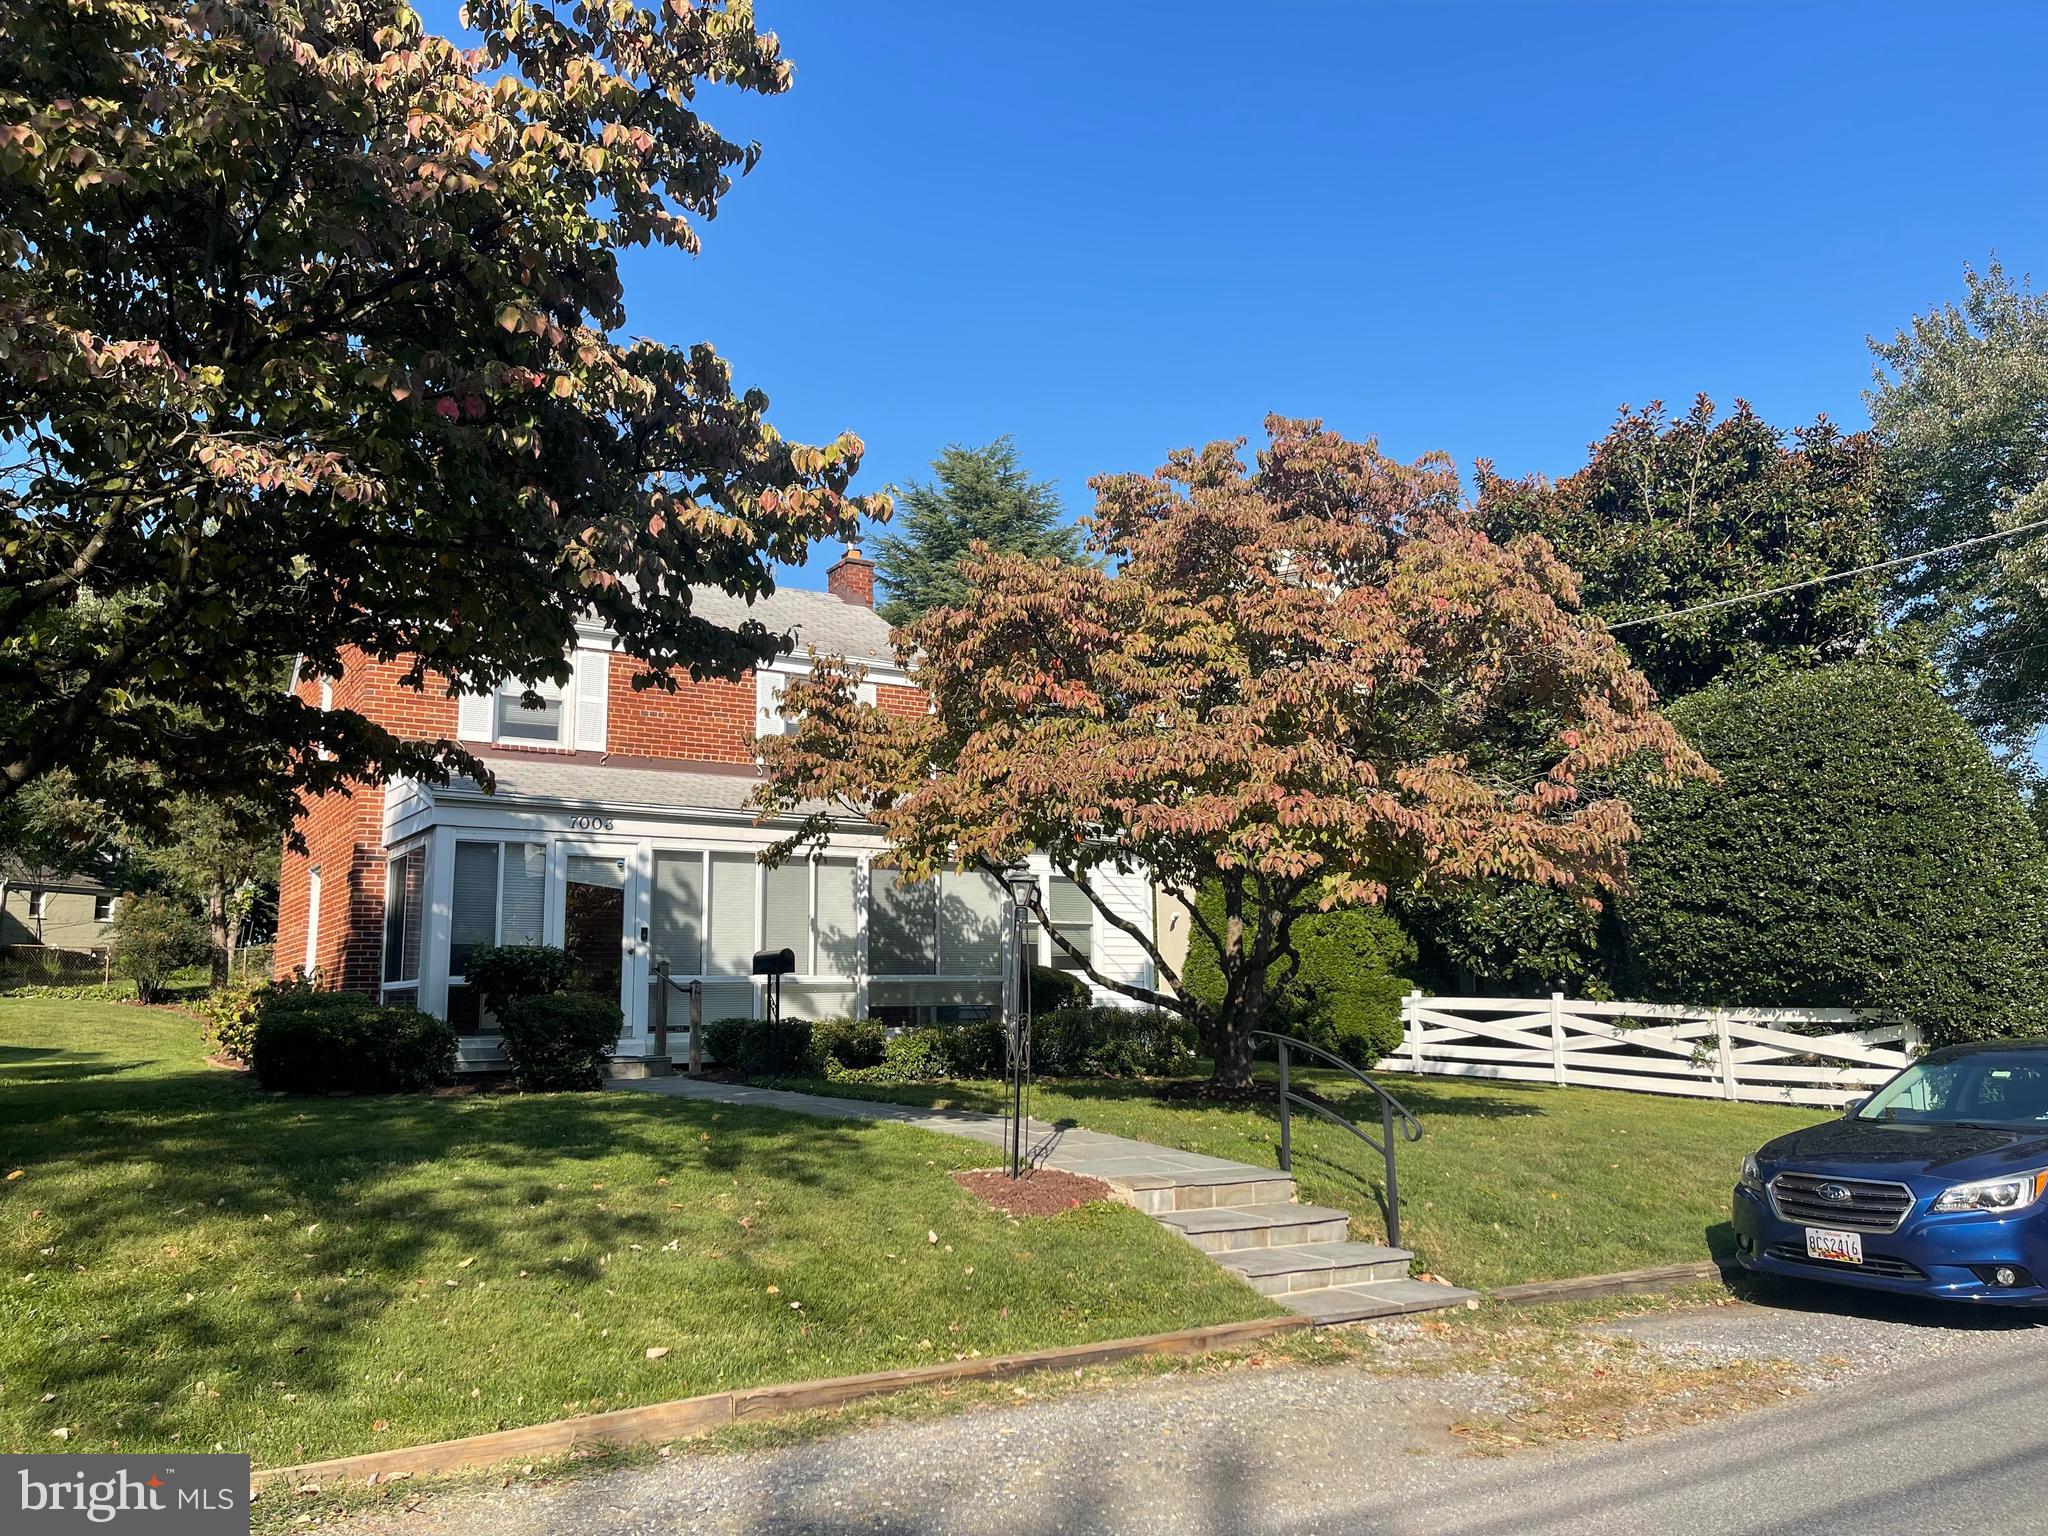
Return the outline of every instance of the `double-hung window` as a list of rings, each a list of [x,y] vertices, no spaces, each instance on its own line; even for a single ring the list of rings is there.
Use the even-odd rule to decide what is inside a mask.
[[[603,750],[606,744],[611,653],[604,649],[581,646],[569,653],[570,675],[564,683],[549,678],[505,680],[492,692],[461,696],[456,731],[461,740],[516,748],[571,750]]]

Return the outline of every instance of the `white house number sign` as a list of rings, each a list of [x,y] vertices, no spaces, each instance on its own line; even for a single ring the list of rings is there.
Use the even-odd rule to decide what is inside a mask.
[[[571,830],[614,831],[614,821],[611,817],[595,815],[578,815],[570,817]]]

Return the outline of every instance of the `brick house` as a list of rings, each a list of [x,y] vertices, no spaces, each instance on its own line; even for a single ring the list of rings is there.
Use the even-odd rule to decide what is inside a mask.
[[[706,1019],[758,1013],[763,993],[749,971],[756,950],[792,948],[798,971],[783,984],[784,1012],[812,1018],[856,1012],[903,1024],[980,1016],[1000,1002],[999,889],[978,874],[909,886],[875,860],[884,845],[872,828],[848,821],[821,856],[765,869],[757,855],[784,830],[759,824],[748,802],[759,780],[752,740],[783,728],[779,702],[784,681],[807,668],[809,647],[863,661],[877,704],[918,711],[923,700],[894,660],[889,625],[874,612],[874,567],[852,550],[829,571],[829,591],[782,590],[749,604],[712,589],[697,594],[696,612],[726,625],[752,617],[794,638],[790,651],[737,682],[685,680],[676,692],[631,687],[637,667],[595,623],[579,631],[567,685],[543,684],[539,709],[525,705],[519,685],[462,699],[402,686],[403,664],[355,660],[337,682],[295,681],[307,702],[354,709],[414,737],[455,737],[492,767],[494,793],[465,778],[442,788],[404,779],[311,800],[300,823],[306,851],[285,850],[280,880],[276,973],[317,972],[325,983],[415,1004],[456,1024],[466,1064],[485,1065],[500,1054],[493,1030],[464,981],[464,959],[479,944],[544,942],[569,949],[581,987],[618,999],[625,1019],[620,1056],[651,1053],[655,966],[665,961],[673,979],[703,982]],[[1052,921],[1108,975],[1147,983],[1151,970],[1140,946],[1098,916],[1087,897],[1063,879],[1041,871]],[[1150,928],[1155,906],[1150,884],[1134,875],[1109,895],[1118,913]],[[1043,933],[1033,935],[1041,962],[1069,964]]]

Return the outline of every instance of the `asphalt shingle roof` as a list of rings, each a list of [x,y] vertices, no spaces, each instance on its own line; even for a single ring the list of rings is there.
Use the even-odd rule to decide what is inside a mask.
[[[783,588],[749,602],[714,588],[693,588],[693,611],[702,618],[730,629],[752,618],[773,631],[794,633],[796,655],[813,646],[822,654],[835,654],[866,661],[894,662],[894,652],[890,642],[891,626],[869,607],[845,602],[828,592]]]

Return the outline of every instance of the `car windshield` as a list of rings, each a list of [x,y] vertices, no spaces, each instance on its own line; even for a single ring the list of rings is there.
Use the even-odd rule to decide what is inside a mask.
[[[1901,1123],[1968,1124],[2031,1128],[2048,1124],[2048,1053],[1992,1050],[1914,1064],[1869,1099],[1856,1115],[1857,1119]]]

